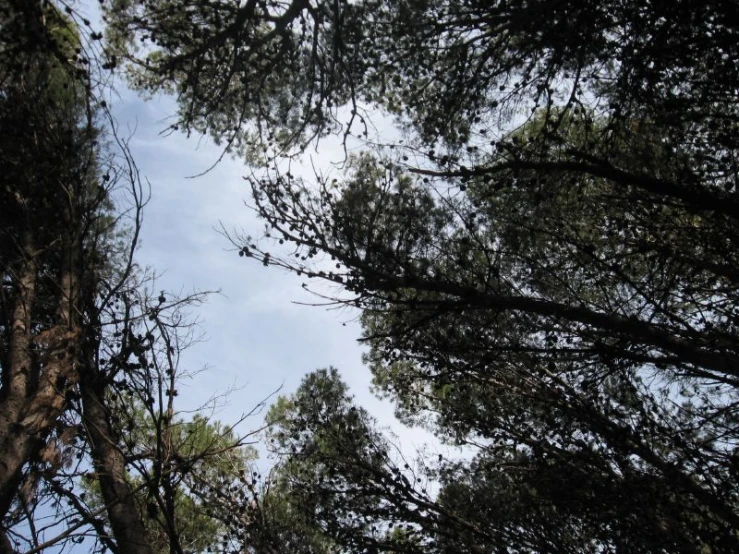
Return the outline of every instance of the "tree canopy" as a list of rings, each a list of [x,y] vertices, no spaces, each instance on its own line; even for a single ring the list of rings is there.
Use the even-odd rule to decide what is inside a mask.
[[[548,2],[402,1],[184,2],[112,2],[112,41],[142,90],[172,89],[180,100],[179,126],[208,133],[251,156],[264,151],[267,160],[300,151],[311,139],[332,132],[362,138],[373,109],[393,114],[406,135],[402,144],[351,158],[342,179],[306,182],[278,168],[252,180],[253,199],[274,240],[294,246],[292,252],[244,236],[240,254],[342,287],[335,300],[360,309],[377,389],[396,401],[401,418],[430,426],[440,437],[475,449],[472,462],[459,461],[437,470],[441,489],[431,505],[457,527],[403,513],[414,539],[382,546],[398,552],[433,546],[435,550],[727,552],[739,549],[737,495],[737,261],[738,28],[735,2]],[[338,466],[318,466],[301,484],[328,491],[310,511],[345,547],[369,545],[346,537],[369,537],[363,525],[385,527],[397,512],[377,508],[400,494],[373,484],[362,445],[346,445]],[[307,413],[332,414],[329,404],[299,411],[298,421],[313,432],[318,443],[294,439],[295,464],[327,447]]]
[[[228,150],[274,167],[251,179],[254,205],[270,230],[262,240],[237,239],[240,255],[330,284],[334,302],[361,309],[369,363],[378,391],[394,400],[404,421],[429,426],[440,438],[472,449],[471,459],[400,463],[367,414],[353,405],[334,372],[315,373],[271,414],[283,460],[276,472],[277,485],[262,492],[244,478],[248,490],[212,490],[215,504],[241,507],[229,520],[227,538],[305,551],[482,552],[734,552],[739,550],[739,453],[737,449],[739,354],[737,145],[739,138],[739,8],[734,0],[592,2],[433,0],[265,0],[104,0],[108,29],[105,67],[124,66],[133,85],[146,93],[173,92],[180,102],[176,128],[210,134]],[[368,141],[374,112],[393,115],[404,136],[349,158],[342,178],[305,181],[278,163],[328,134]],[[295,528],[308,539],[296,542]]]
[[[76,8],[61,3],[0,1],[0,210],[3,220],[0,236],[0,547],[2,554],[69,549],[87,539],[84,550],[133,553],[202,551],[219,538],[218,514],[205,513],[192,481],[234,480],[247,462],[231,429],[198,418],[184,423],[175,410],[176,386],[180,379],[179,354],[194,337],[186,309],[202,301],[203,293],[182,297],[152,293],[153,278],[133,261],[147,196],[125,138],[120,136],[104,99],[106,90],[93,44],[102,38]]]

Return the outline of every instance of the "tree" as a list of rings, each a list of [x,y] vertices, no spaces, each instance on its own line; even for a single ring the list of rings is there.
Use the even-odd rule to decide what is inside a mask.
[[[279,543],[286,538],[278,533],[273,535],[282,551],[321,552],[360,551],[364,548],[402,551],[412,534],[403,534],[401,528],[393,531],[393,524],[406,523],[427,498],[425,491],[414,490],[415,479],[393,462],[393,446],[375,427],[377,422],[363,409],[355,406],[345,384],[341,381],[335,368],[314,371],[307,375],[296,392],[289,397],[281,397],[273,406],[268,414],[270,448],[279,460],[272,477],[276,484],[274,494],[285,509],[271,514],[272,505],[265,502],[264,510],[273,521],[284,524],[285,511],[291,516],[287,520],[303,539],[298,543]],[[419,540],[416,545],[420,550],[424,545]]]
[[[331,538],[349,551],[436,552],[464,552],[497,551],[536,552],[549,551],[608,552],[626,548],[664,551],[668,542],[681,551],[697,551],[685,531],[689,529],[675,519],[685,514],[683,505],[673,505],[662,481],[655,482],[652,475],[629,474],[617,482],[607,473],[588,473],[589,463],[594,463],[596,456],[586,450],[579,457],[553,454],[542,459],[515,445],[498,444],[493,452],[482,450],[470,461],[455,461],[427,453],[414,462],[403,459],[387,440],[378,433],[370,417],[343,395],[337,400],[328,387],[315,385],[328,381],[335,388],[346,389],[334,373],[317,372],[309,376],[291,399],[278,403],[272,413],[280,416],[274,423],[281,460],[275,472],[283,482],[282,501],[288,503],[295,513],[303,514],[312,533]],[[651,528],[654,507],[662,502],[673,510],[661,513],[660,529]],[[582,503],[596,511],[591,514],[579,512]],[[619,495],[626,495],[633,504],[627,507]],[[434,483],[442,489],[434,496]],[[718,544],[717,537],[705,537]]]
[[[506,510],[510,525],[499,519],[501,543],[511,544],[517,533],[535,525],[525,499],[550,505],[561,516],[570,516],[558,529],[572,529],[580,546],[594,540],[598,548],[649,551],[734,550],[737,509],[733,437],[736,382],[733,370],[736,293],[732,280],[719,272],[735,252],[728,244],[736,228],[724,215],[696,211],[601,178],[561,172],[517,171],[460,175],[454,186],[422,182],[432,171],[406,172],[396,163],[377,164],[367,157],[359,159],[340,192],[323,182],[316,194],[285,177],[271,184],[259,183],[252,188],[259,208],[278,237],[298,245],[298,258],[270,256],[252,244],[242,251],[273,264],[337,283],[353,294],[342,301],[362,307],[370,363],[379,388],[398,401],[401,414],[410,421],[431,413],[430,425],[443,436],[481,450],[474,467],[488,468],[493,490],[502,490],[500,478],[514,488],[495,501],[498,506],[515,497],[521,510]],[[307,264],[320,251],[331,257],[335,266]],[[546,537],[544,544],[568,552],[573,544]],[[526,537],[520,537],[520,548],[547,549]],[[512,142],[530,132],[526,128],[511,137]],[[452,489],[464,489],[459,473]],[[544,510],[542,524],[554,519]]]
[[[216,139],[247,137],[249,131],[260,131],[265,142],[276,141],[278,151],[304,142],[303,131],[328,132],[338,126],[337,111],[348,102],[354,107],[351,123],[361,123],[362,108],[374,105],[401,115],[431,145],[440,140],[459,145],[479,134],[479,129],[507,125],[518,112],[565,106],[569,111],[592,103],[612,121],[627,122],[649,119],[672,130],[671,140],[703,149],[730,147],[737,139],[732,124],[733,91],[737,82],[735,29],[731,24],[737,7],[730,1],[718,0],[699,5],[687,0],[673,5],[605,2],[563,6],[543,0],[528,3],[447,1],[431,2],[367,0],[353,3],[298,0],[291,2],[200,2],[127,0],[108,2],[110,50],[118,60],[129,60],[134,84],[147,91],[176,90],[182,106],[177,127],[214,133]],[[552,133],[561,125],[560,115],[554,114]]]
[[[397,402],[401,417],[430,425],[440,436],[477,449],[476,459],[449,469],[437,502],[465,524],[447,532],[448,543],[470,550],[558,551],[731,552],[739,549],[736,429],[738,340],[737,248],[738,36],[735,2],[532,2],[418,1],[309,2],[181,3],[173,1],[115,3],[112,44],[133,65],[139,87],[153,91],[169,86],[180,95],[180,124],[187,130],[207,131],[254,156],[262,148],[269,158],[298,151],[312,138],[332,131],[362,137],[367,109],[393,113],[408,135],[403,145],[351,160],[344,179],[307,183],[277,169],[251,180],[255,203],[274,240],[293,245],[292,253],[246,237],[238,241],[241,255],[343,288],[333,300],[361,309],[376,385]],[[156,45],[140,54],[124,47],[147,37]],[[438,521],[424,519],[420,531],[432,536]],[[347,516],[336,527],[359,534]]]
[[[567,525],[567,520],[541,502],[536,506],[531,495],[517,496],[524,492],[477,461],[468,467],[439,455],[425,456],[409,461],[376,427],[376,423],[365,410],[354,405],[336,371],[319,370],[308,375],[293,396],[279,400],[270,413],[272,441],[280,460],[274,472],[281,484],[280,499],[305,520],[299,526],[302,536],[317,536],[338,552],[342,548],[355,552],[478,552],[488,550],[545,551],[555,549],[589,551],[597,546],[578,541]],[[441,492],[434,496],[433,487],[443,484]]]
[[[73,7],[53,3],[3,1],[0,5],[0,205],[4,223],[0,233],[0,453],[0,553],[40,552],[55,545],[62,547],[93,537],[92,550],[147,554],[154,546],[176,553],[203,543],[185,543],[193,534],[187,524],[218,529],[213,518],[196,517],[196,503],[183,483],[188,479],[217,479],[244,461],[233,453],[241,446],[230,431],[195,420],[186,427],[198,431],[199,444],[177,434],[183,427],[173,418],[180,351],[195,338],[184,310],[203,301],[203,293],[180,298],[152,292],[153,280],[133,260],[147,195],[125,140],[118,134],[105,102],[94,45],[101,37]],[[134,405],[143,406],[151,426],[152,451],[129,441]],[[143,496],[160,507],[159,527],[150,525],[138,502]],[[99,496],[88,500],[83,483],[94,482]]]
[[[225,499],[236,518],[230,524],[235,533],[237,549],[252,552],[295,552],[309,554],[326,554],[380,547],[394,551],[409,539],[400,532],[385,532],[392,516],[399,521],[412,512],[421,497],[420,489],[416,498],[403,495],[413,490],[412,481],[402,480],[400,470],[393,465],[391,445],[374,427],[375,423],[366,411],[353,405],[346,386],[339,378],[337,369],[317,370],[306,376],[297,391],[288,397],[280,397],[267,414],[267,432],[265,438],[271,452],[279,460],[264,480],[256,472],[246,484],[246,497]]]
[[[137,492],[135,501],[142,520],[146,521],[147,535],[154,552],[169,553],[173,534],[185,552],[204,552],[216,548],[224,532],[223,525],[212,509],[202,503],[198,493],[204,485],[216,487],[247,471],[249,462],[257,456],[252,448],[240,448],[241,441],[219,422],[211,422],[201,415],[196,415],[190,420],[172,419],[163,430],[158,429],[162,422],[151,420],[149,411],[143,406],[138,406],[130,416],[134,424],[133,433],[125,440],[132,450],[127,456],[136,462],[129,474],[130,482]],[[163,446],[169,450],[167,471],[160,479],[167,482],[162,491],[152,489],[152,475],[163,456],[159,453]],[[95,481],[82,482],[88,496],[87,504],[92,509],[105,505]],[[176,526],[174,534],[169,528],[170,521]],[[135,470],[144,468],[144,473],[137,475]],[[161,444],[164,437],[166,445]]]
[[[34,3],[22,8],[3,2],[3,44],[17,45],[3,49],[0,72],[2,85],[0,116],[2,120],[2,209],[7,218],[2,235],[1,267],[3,284],[2,305],[2,389],[0,393],[0,448],[4,457],[0,469],[0,513],[3,517],[0,550],[10,553],[12,544],[7,534],[15,518],[8,515],[13,503],[22,500],[21,487],[33,489],[33,475],[23,473],[31,464],[55,464],[44,457],[48,444],[64,434],[63,416],[80,380],[79,369],[84,358],[83,322],[91,313],[91,304],[106,257],[114,251],[104,219],[109,216],[108,188],[101,185],[104,164],[98,164],[99,134],[86,86],[86,74],[72,61],[81,41],[74,25],[52,5],[39,11]]]

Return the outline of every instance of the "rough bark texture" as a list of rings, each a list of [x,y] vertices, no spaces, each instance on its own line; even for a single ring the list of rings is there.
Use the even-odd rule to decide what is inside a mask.
[[[97,477],[108,512],[108,517],[119,551],[129,554],[152,554],[144,525],[134,499],[134,490],[126,479],[125,459],[118,446],[118,434],[111,425],[104,402],[104,385],[94,374],[94,369],[85,372],[81,387],[85,423]]]
[[[2,387],[0,394],[0,451],[3,455],[0,459],[0,515],[4,515],[9,508],[20,481],[22,466],[28,458],[31,446],[29,441],[24,439],[25,432],[21,427],[21,421],[27,399],[28,382],[31,375],[33,362],[30,354],[31,338],[31,314],[35,293],[35,265],[32,258],[24,261],[19,277],[11,321],[7,358],[3,368]]]
[[[29,232],[24,239],[23,255],[16,270],[15,296],[9,328],[7,355],[2,367],[2,388],[0,392],[0,498],[0,519],[6,515],[18,493],[24,466],[33,459],[44,445],[51,430],[66,407],[68,392],[74,388],[78,380],[80,333],[77,327],[77,252],[67,252],[59,289],[57,319],[57,324],[42,330],[34,329],[34,317],[39,275],[32,239]],[[10,543],[4,532],[0,538],[0,552],[13,552]]]

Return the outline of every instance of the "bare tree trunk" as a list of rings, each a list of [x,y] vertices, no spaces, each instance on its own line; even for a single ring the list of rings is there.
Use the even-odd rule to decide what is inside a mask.
[[[29,440],[28,434],[21,424],[27,400],[28,387],[32,372],[31,341],[32,337],[31,322],[31,313],[35,298],[36,270],[30,243],[30,237],[26,237],[25,257],[18,272],[16,295],[11,317],[7,360],[3,367],[2,386],[0,393],[0,459],[0,518],[6,514],[14,498],[21,479],[21,471],[33,447]]]
[[[24,466],[33,459],[46,442],[49,434],[67,406],[67,394],[77,385],[81,346],[79,293],[81,245],[77,230],[80,224],[74,220],[75,213],[70,201],[66,214],[66,225],[60,253],[62,261],[57,292],[52,298],[56,305],[54,323],[41,331],[38,313],[43,311],[38,300],[39,258],[41,253],[34,241],[30,223],[23,235],[15,271],[15,295],[11,317],[7,358],[3,366],[2,387],[0,394],[0,450],[3,454],[0,460],[0,519],[6,515],[17,495]]]
[[[76,319],[76,253],[69,251],[63,272],[58,305],[58,324],[36,334],[33,319],[37,293],[37,280],[36,253],[30,233],[26,233],[20,261],[17,265],[15,295],[11,316],[7,357],[3,366],[0,404],[0,520],[8,513],[18,493],[24,466],[33,459],[45,443],[50,432],[67,405],[66,394],[76,385],[79,354],[79,332],[74,323]],[[0,553],[13,551],[9,540],[3,531],[0,537]]]
[[[7,533],[2,529],[0,529],[0,554],[15,554],[10,541],[7,536]]]
[[[119,440],[118,434],[110,423],[104,399],[104,388],[93,368],[85,372],[81,387],[84,419],[98,480],[107,509],[109,521],[120,552],[128,554],[151,554],[152,552],[144,525],[134,497],[134,490],[126,478],[125,458],[118,446]]]

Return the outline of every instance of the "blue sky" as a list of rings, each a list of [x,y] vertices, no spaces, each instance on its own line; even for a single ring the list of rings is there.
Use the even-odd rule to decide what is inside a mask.
[[[207,414],[229,426],[271,395],[292,393],[308,371],[329,366],[337,367],[356,398],[392,434],[405,457],[411,457],[428,442],[432,451],[449,451],[424,430],[406,428],[393,419],[393,406],[370,393],[371,375],[361,360],[363,350],[357,341],[361,334],[356,312],[298,305],[317,300],[301,288],[301,278],[238,256],[232,244],[219,232],[219,228],[259,237],[264,226],[247,206],[250,190],[243,177],[253,171],[241,161],[225,158],[203,177],[189,178],[206,170],[221,156],[221,150],[206,138],[187,139],[182,133],[163,135],[169,117],[177,110],[173,98],[159,97],[146,101],[119,82],[110,104],[122,137],[130,136],[129,147],[143,178],[150,182],[152,197],[146,208],[137,263],[159,274],[156,289],[182,295],[197,291],[221,291],[210,296],[206,303],[191,312],[204,338],[183,353],[180,369],[195,375],[179,385],[178,410],[189,413],[205,406]],[[331,162],[342,162],[344,150],[329,142],[312,152],[305,166],[338,173]],[[238,425],[236,433],[244,436],[263,425],[264,411]],[[97,2],[77,5],[77,14],[87,16],[101,30]],[[75,553],[89,550],[88,543],[70,549]],[[214,411],[209,403],[216,396],[219,400]],[[264,469],[269,461],[259,463]]]
[[[301,290],[301,278],[238,256],[230,242],[217,231],[221,227],[258,237],[264,228],[245,203],[249,201],[249,188],[243,177],[252,171],[242,162],[226,158],[204,177],[188,178],[204,171],[220,156],[221,150],[205,138],[188,139],[182,134],[161,135],[176,108],[171,98],[161,97],[146,101],[126,89],[114,103],[114,113],[123,135],[133,132],[129,146],[143,176],[151,182],[152,198],[146,210],[138,262],[161,274],[157,288],[184,294],[197,290],[221,290],[194,312],[206,339],[188,350],[181,361],[185,371],[203,370],[180,387],[180,409],[193,411],[213,397],[235,388],[214,415],[228,425],[282,386],[282,394],[293,392],[306,372],[331,365],[338,368],[359,402],[373,413],[383,425],[390,426],[409,455],[428,438],[427,433],[402,427],[393,421],[391,404],[378,400],[369,391],[371,375],[361,361],[362,347],[356,342],[361,333],[356,312],[299,305],[295,302],[316,302],[316,298]],[[340,162],[344,155],[340,148],[328,145],[311,154],[313,163],[325,171],[335,171],[330,162]],[[241,425],[239,432],[246,433],[260,425],[261,415]]]

